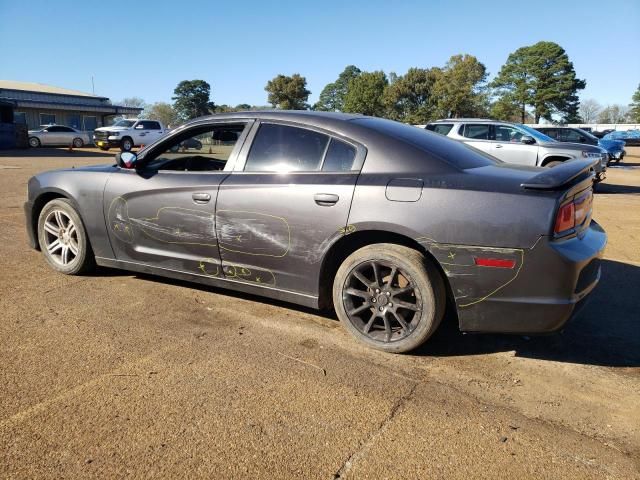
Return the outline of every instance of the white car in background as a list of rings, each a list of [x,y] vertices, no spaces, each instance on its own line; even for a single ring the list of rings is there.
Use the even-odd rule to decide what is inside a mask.
[[[37,130],[29,130],[28,135],[29,143],[30,147],[35,148],[42,146],[71,146],[78,148],[91,143],[91,139],[87,133],[75,129],[71,127],[59,125],[43,125]]]

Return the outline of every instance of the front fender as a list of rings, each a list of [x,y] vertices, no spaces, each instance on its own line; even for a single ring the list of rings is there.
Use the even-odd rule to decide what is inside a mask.
[[[107,258],[114,258],[114,254],[108,239],[103,209],[103,196],[107,178],[112,171],[112,167],[101,167],[103,168],[74,169],[46,172],[31,178],[28,184],[28,200],[25,208],[31,210],[31,217],[30,222],[35,238],[37,238],[36,224],[39,213],[46,203],[52,199],[62,197],[66,198],[71,202],[81,218],[95,255]]]

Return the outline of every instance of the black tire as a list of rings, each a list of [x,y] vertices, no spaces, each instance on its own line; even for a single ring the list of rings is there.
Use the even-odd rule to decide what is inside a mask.
[[[338,317],[347,330],[361,342],[370,347],[388,352],[399,353],[410,351],[422,344],[435,332],[443,317],[446,301],[444,282],[436,267],[421,253],[408,247],[392,244],[374,244],[359,249],[346,258],[336,273],[333,288],[334,306]],[[370,282],[366,285],[358,276]],[[376,275],[373,264],[378,266]]]
[[[28,141],[31,148],[38,148],[42,145],[41,144],[40,140],[36,137],[30,137]]]
[[[108,151],[109,149],[109,147],[100,146],[99,149],[103,151]]]
[[[133,140],[129,137],[124,137],[121,141],[120,145],[121,151],[125,152],[128,151],[132,151],[130,150],[134,147],[134,143]]]
[[[61,273],[69,275],[75,275],[87,272],[94,268],[95,261],[91,246],[81,219],[70,200],[63,198],[58,198],[47,203],[40,213],[38,220],[38,238],[40,247],[46,260],[53,269]],[[59,213],[62,213],[61,217],[71,221],[75,232],[63,228],[64,221],[58,222]],[[67,262],[63,261],[65,245],[67,246]],[[60,247],[52,249],[57,238]],[[57,226],[58,234],[51,230]],[[75,255],[73,251],[74,244],[76,251]],[[67,227],[72,224],[67,222]],[[67,230],[63,235],[62,230]],[[71,259],[69,254],[73,255]]]
[[[81,148],[84,146],[84,142],[81,138],[75,137],[77,138],[74,138],[72,143],[74,148]]]

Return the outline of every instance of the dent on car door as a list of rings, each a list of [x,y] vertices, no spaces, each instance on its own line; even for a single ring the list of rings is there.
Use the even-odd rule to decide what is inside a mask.
[[[219,185],[232,169],[233,163],[248,131],[250,122],[236,122],[232,124],[215,124],[198,126],[174,136],[156,147],[141,159],[142,164],[137,170],[121,169],[110,176],[105,189],[104,206],[109,236],[116,258],[121,261],[147,264],[157,267],[200,275],[214,275],[220,272],[220,260],[215,225],[215,207]],[[216,141],[221,130],[227,132],[227,142]],[[186,141],[190,141],[191,148],[180,147]]]
[[[220,188],[216,212],[216,225],[224,275],[227,279],[313,295],[317,294],[320,265],[324,254],[331,244],[350,231],[347,223],[349,210],[358,174],[364,158],[364,148],[350,141],[330,134],[291,125],[272,123],[263,123],[253,131],[252,146],[246,145],[233,173],[225,179]]]

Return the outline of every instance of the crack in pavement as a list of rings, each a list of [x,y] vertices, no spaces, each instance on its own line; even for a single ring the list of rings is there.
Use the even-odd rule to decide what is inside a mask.
[[[410,399],[421,382],[416,382],[411,387],[408,392],[398,398],[391,408],[387,416],[378,426],[376,430],[372,433],[360,444],[359,448],[350,455],[333,476],[333,480],[344,479],[352,467],[355,462],[364,456],[369,448],[378,437],[384,433],[402,408]]]

